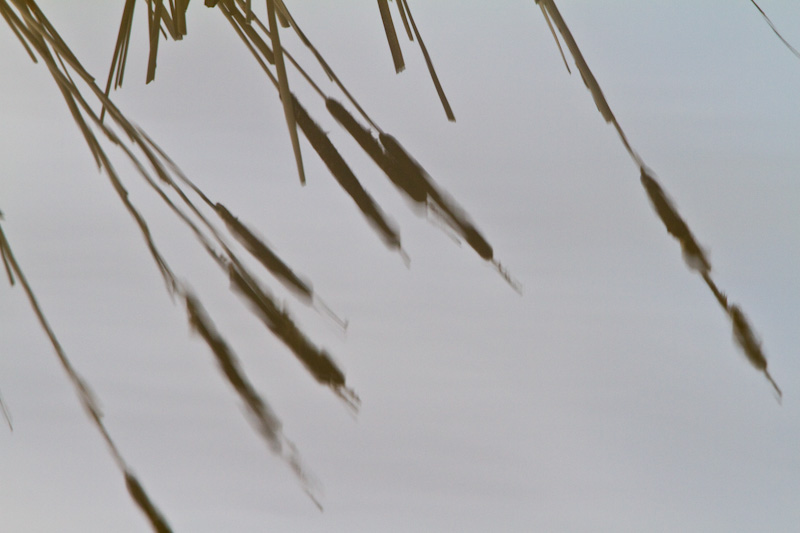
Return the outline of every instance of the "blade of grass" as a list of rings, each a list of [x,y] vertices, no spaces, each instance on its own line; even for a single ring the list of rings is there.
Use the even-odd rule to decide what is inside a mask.
[[[17,27],[16,23],[12,20],[12,16],[15,17],[15,16],[8,6],[4,2],[0,4],[0,15],[5,19],[8,26],[15,35],[33,62],[37,64],[37,58],[22,35]]]
[[[539,6],[545,19],[549,29],[557,45],[558,49],[568,73],[571,74],[571,72],[560,42],[556,34],[551,22],[550,18],[544,5],[539,3]]]
[[[643,164],[640,158],[631,147],[621,127],[615,117],[596,79],[589,68],[577,44],[553,0],[536,0],[537,4],[545,7],[556,27],[561,34],[571,54],[586,86],[592,94],[596,106],[606,122],[612,123],[630,155],[639,166]]]
[[[110,95],[112,80],[114,80],[114,89],[118,88],[122,86],[125,66],[127,59],[128,46],[130,41],[134,8],[137,0],[126,0],[124,7],[114,51],[106,85],[105,92],[106,96]],[[104,105],[100,115],[100,120],[103,120],[105,113],[105,107]]]
[[[149,47],[149,55],[146,79],[146,84],[154,80],[156,68],[161,20],[163,0],[147,0],[148,8]]]
[[[286,72],[276,16],[274,0],[267,0],[267,6],[269,26],[272,40],[272,46],[279,85],[279,90],[286,120],[294,153],[301,184],[305,184],[306,180],[304,172],[293,106],[293,98],[290,91]]]
[[[392,19],[388,4],[388,0],[377,0],[382,21],[393,60],[396,73],[402,72],[405,68],[403,57]]]
[[[407,0],[396,0],[402,2],[413,30],[416,37],[438,95],[443,106],[448,120],[453,122],[456,120],[434,68],[432,61],[418,29],[416,25],[408,4]]]
[[[782,42],[796,57],[800,58],[800,52],[789,43],[781,34],[771,20],[761,8],[754,0],[751,0],[751,2],[761,14],[772,30],[775,34]]]
[[[405,29],[409,40],[414,41],[413,33],[409,25],[408,19],[404,8],[402,0],[397,0],[395,3],[399,12]]]

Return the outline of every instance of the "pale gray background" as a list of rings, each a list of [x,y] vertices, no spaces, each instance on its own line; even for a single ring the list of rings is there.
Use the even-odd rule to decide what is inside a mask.
[[[732,341],[729,322],[702,282],[684,266],[679,250],[649,206],[637,173],[612,128],[604,123],[576,71],[569,77],[537,6],[532,2],[410,2],[459,122],[451,125],[444,117],[418,49],[403,40],[408,69],[395,76],[375,2],[289,2],[296,18],[371,115],[402,142],[466,208],[525,290],[521,298],[473,253],[406,208],[407,204],[293,74],[290,81],[381,205],[398,221],[412,268],[385,249],[303,140],[308,187],[299,186],[280,104],[272,87],[219,13],[192,2],[185,42],[161,42],[156,82],[145,87],[146,35],[144,3],[138,5],[125,86],[114,97],[213,198],[224,203],[260,232],[290,264],[308,276],[323,299],[352,322],[346,339],[326,320],[274,288],[313,338],[333,352],[364,402],[355,420],[330,392],[318,386],[227,290],[227,282],[137,176],[120,164],[133,198],[152,223],[157,241],[183,279],[196,288],[257,386],[269,400],[325,490],[320,514],[284,467],[253,433],[204,344],[188,333],[184,310],[172,303],[133,223],[94,163],[45,67],[32,64],[9,30],[0,28],[0,207],[7,215],[3,226],[65,349],[103,401],[109,431],[177,532],[337,531],[797,531],[800,526],[800,303],[800,100],[800,61],[781,44],[749,1],[559,2],[559,6],[633,146],[653,168],[711,257],[717,282],[747,313],[763,340],[772,373],[786,394],[779,407],[766,380],[748,365]],[[0,430],[0,530],[10,532],[139,532],[150,528],[132,503],[102,441],[88,422],[19,288],[0,287],[0,391],[13,414],[15,431]],[[42,6],[90,71],[105,81],[123,2],[49,2]],[[766,0],[760,3],[792,43],[800,44],[800,3]],[[286,45],[299,53],[297,40],[285,35]]]

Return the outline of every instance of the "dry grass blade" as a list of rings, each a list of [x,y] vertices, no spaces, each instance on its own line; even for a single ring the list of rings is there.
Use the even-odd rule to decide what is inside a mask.
[[[550,18],[544,5],[539,3],[540,8],[545,19],[549,29],[556,43],[565,66],[569,74],[571,74],[571,69],[570,69],[564,53],[561,44],[553,27]]]
[[[281,422],[267,403],[249,382],[241,369],[237,358],[217,331],[213,323],[195,296],[187,293],[185,299],[190,325],[204,340],[215,356],[220,369],[246,407],[252,421],[272,452],[281,457],[290,467],[301,483],[305,491],[319,507],[318,498],[313,494],[316,492],[312,478],[303,466],[295,446],[283,435]]]
[[[751,3],[756,7],[775,34],[792,53],[800,59],[800,52],[791,45],[781,34],[771,20],[761,8],[754,0],[751,0]]]
[[[456,120],[452,110],[441,85],[429,54],[416,25],[412,15],[407,0],[396,0],[402,2],[413,30],[416,37],[438,95],[445,111],[448,120],[452,121]]]
[[[412,41],[414,40],[413,34],[409,24],[407,15],[406,14],[402,0],[398,0],[395,2],[399,12],[405,29],[409,40]]]
[[[608,104],[596,79],[589,68],[569,29],[560,14],[553,0],[536,0],[537,4],[546,8],[545,17],[549,14],[571,53],[584,82],[592,95],[597,108],[606,121],[613,124],[627,150],[636,163],[641,166],[642,162],[638,155],[634,152]]]
[[[383,25],[393,60],[396,73],[400,73],[404,70],[405,66],[400,46],[392,19],[388,3],[388,0],[377,0]]]
[[[680,242],[686,263],[693,269],[701,273],[707,273],[712,269],[704,252],[666,194],[656,180],[642,167],[641,172],[641,181],[656,212],[670,234]]]
[[[273,52],[256,31],[247,21],[246,16],[239,11],[233,3],[229,4],[224,2],[219,5],[222,12],[231,23],[240,35],[244,34],[250,41],[245,40],[245,44],[249,46],[254,46],[263,56],[266,61],[271,64],[275,64],[275,60]],[[256,20],[255,15],[250,15]]]
[[[294,105],[298,124],[308,140],[342,188],[348,193],[367,219],[373,224],[384,242],[391,249],[396,249],[402,254],[399,233],[388,220],[369,194],[364,189],[340,154],[319,126],[311,118],[295,98]]]
[[[13,13],[4,2],[0,4],[0,15],[5,19],[8,26],[18,39],[34,63],[37,63],[37,59],[27,42],[17,27],[16,23],[12,19]]]
[[[163,0],[147,0],[148,8],[149,51],[148,65],[147,67],[146,84],[154,80],[156,68],[161,21],[163,6]]]
[[[170,0],[170,9],[172,14],[172,18],[174,22],[175,34],[173,38],[179,40],[187,34],[186,19],[186,12],[188,8],[189,0]]]
[[[274,0],[279,13],[283,14],[301,41],[312,53],[323,70],[332,82],[333,81],[362,116],[366,120],[377,129],[376,125],[370,118],[347,89],[320,53],[303,32],[291,15],[282,0]],[[259,23],[257,17],[255,22]],[[236,0],[241,3],[242,0]]]
[[[273,333],[290,349],[318,383],[330,387],[352,409],[357,410],[359,403],[357,395],[346,387],[344,374],[325,351],[315,347],[297,327],[287,313],[278,307],[272,299],[258,285],[247,273],[232,263],[229,267],[230,278],[233,288],[250,302],[252,310]]]
[[[282,47],[280,41],[279,33],[275,10],[275,4],[273,0],[267,0],[268,19],[272,42],[272,46],[279,85],[279,90],[294,153],[301,184],[305,184],[306,181],[303,166],[293,106],[293,98],[289,88],[287,75],[284,62]]]
[[[102,128],[102,124],[82,97],[80,92],[68,75],[60,70],[48,47],[45,43],[45,39],[55,47],[59,58],[63,56],[80,74],[116,119],[125,127],[127,121],[120,121],[121,115],[94,83],[93,78],[88,75],[66,45],[58,35],[35,4],[29,4],[34,12],[36,18],[28,11],[21,11],[27,25],[20,28],[44,61],[62,93],[76,123],[82,132],[100,168],[104,169],[120,199],[137,224],[160,271],[170,293],[174,292],[176,285],[175,277],[153,242],[147,223],[130,201],[127,192],[91,129],[86,122],[81,111],[81,107],[92,119],[114,141],[118,143],[107,128]],[[136,131],[128,123],[126,132],[132,134]]]
[[[122,86],[128,50],[131,34],[133,15],[136,0],[126,0],[119,29],[105,90],[105,95],[108,97],[110,93],[112,82],[114,79],[114,89],[118,88]],[[105,112],[105,105],[101,112],[100,119],[102,122]]]
[[[131,472],[126,470],[124,475],[127,489],[129,493],[142,511],[149,519],[153,528],[156,533],[171,533],[172,530],[157,508],[155,507],[138,480]]]

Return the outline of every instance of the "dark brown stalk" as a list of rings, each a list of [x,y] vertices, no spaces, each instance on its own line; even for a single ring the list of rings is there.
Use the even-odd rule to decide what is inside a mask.
[[[708,273],[712,269],[704,252],[695,239],[688,227],[656,180],[642,167],[641,172],[641,181],[656,212],[670,234],[680,242],[686,263],[693,269],[701,273]]]
[[[415,23],[408,4],[407,0],[396,0],[402,2],[422,53],[436,90],[444,109],[448,120],[452,121],[456,120],[452,110],[441,85],[429,54]]]
[[[123,82],[124,72],[127,59],[128,48],[131,34],[133,14],[136,0],[126,0],[124,7],[119,30],[106,85],[105,94],[108,97],[110,93],[112,82],[114,79],[114,89],[121,87]],[[100,116],[100,120],[103,120],[105,113],[105,106],[103,106]]]
[[[404,70],[405,66],[400,46],[395,29],[388,3],[388,0],[377,0],[380,13],[385,32],[393,60],[396,73],[400,73]]]
[[[285,118],[288,128],[301,184],[305,184],[306,180],[305,177],[295,119],[295,113],[293,109],[293,98],[289,88],[288,79],[285,67],[282,48],[280,40],[278,26],[276,18],[274,0],[267,0],[267,4],[268,18],[276,70],[278,79],[279,91],[284,110]]]
[[[23,36],[18,29],[17,24],[12,18],[17,18],[4,1],[3,3],[0,3],[0,16],[3,16],[8,26],[15,35],[34,63],[38,62],[36,57]]]
[[[233,287],[237,291],[251,303],[251,309],[274,334],[294,353],[297,358],[311,374],[317,382],[330,388],[339,396],[355,411],[358,407],[359,401],[355,393],[346,387],[344,374],[325,351],[315,347],[298,328],[288,314],[277,306],[273,299],[266,294],[251,277],[232,263],[229,268],[230,279]]]
[[[306,492],[319,507],[318,499],[314,496],[313,481],[302,462],[293,443],[286,438],[282,430],[282,424],[272,409],[251,384],[240,367],[238,359],[218,332],[199,301],[191,294],[187,292],[185,300],[190,325],[204,340],[214,355],[221,371],[246,407],[252,422],[272,452],[279,456],[286,462],[298,479]]]
[[[395,2],[395,3],[399,12],[405,29],[409,40],[414,41],[413,33],[409,25],[408,19],[402,2],[403,1],[399,0]]]
[[[401,251],[399,234],[358,180],[333,144],[319,126],[311,118],[303,107],[294,98],[294,107],[298,125],[305,135],[309,142],[326,165],[334,177],[341,186],[350,196],[368,220],[372,223],[384,242],[389,248]]]
[[[131,472],[126,470],[124,474],[127,488],[129,493],[139,507],[149,520],[154,530],[158,533],[171,533],[172,530],[159,511],[152,502],[136,477]]]
[[[366,127],[362,126],[340,103],[332,99],[328,98],[325,105],[331,114],[383,171],[399,189],[415,202],[423,204],[428,196],[423,185],[419,179],[414,179],[414,169],[405,169],[401,167],[397,159],[389,156],[381,144]]]
[[[102,421],[102,416],[97,399],[89,387],[73,366],[49,324],[24,274],[16,260],[1,226],[0,227],[0,245],[8,259],[9,264],[14,271],[42,328],[47,336],[60,362],[75,390],[81,404],[108,446],[116,464],[125,475],[126,485],[132,497],[144,513],[157,533],[170,533],[171,530],[138,481],[131,473],[120,452]]]
[[[175,40],[180,40],[183,36],[187,35],[186,18],[186,12],[188,8],[189,0],[170,0],[170,4],[175,30]]]
[[[147,70],[146,83],[149,83],[154,80],[156,68],[160,30],[163,5],[163,0],[148,0],[148,11],[149,49],[149,54]]]
[[[613,124],[627,150],[636,163],[641,167],[642,161],[630,145],[621,127],[615,117],[596,79],[589,68],[577,44],[553,0],[536,0],[536,3],[546,8],[545,17],[549,13],[550,17],[562,36],[571,54],[586,86],[590,90],[597,108],[606,121]]]
[[[214,208],[236,238],[244,245],[251,254],[261,262],[264,267],[268,270],[288,288],[292,290],[301,298],[310,303],[313,298],[313,293],[310,283],[302,280],[261,240],[256,236],[221,204],[217,203]]]
[[[754,0],[751,0],[751,2],[757,9],[775,34],[790,51],[796,56],[800,59],[800,52],[789,43],[781,34],[771,20],[761,8]]]

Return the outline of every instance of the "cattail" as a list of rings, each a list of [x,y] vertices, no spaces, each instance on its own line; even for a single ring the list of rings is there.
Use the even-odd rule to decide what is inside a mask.
[[[221,204],[217,202],[215,209],[234,235],[247,249],[266,268],[288,288],[293,291],[306,302],[310,302],[313,298],[312,286],[301,279],[262,241],[257,237]]]
[[[275,303],[258,285],[255,281],[239,268],[232,264],[229,267],[230,280],[234,288],[251,303],[251,309],[262,321],[293,353],[314,378],[318,382],[329,387],[347,403],[351,408],[356,409],[359,401],[355,393],[346,387],[344,374],[325,351],[318,348],[299,330],[287,313],[280,309]]]
[[[400,238],[398,233],[371,197],[365,190],[335,147],[320,127],[308,114],[295,98],[295,112],[298,125],[312,146],[326,165],[336,180],[351,197],[367,219],[373,223],[379,234],[389,248],[400,248]]]
[[[321,507],[315,494],[316,490],[313,478],[304,467],[294,444],[285,437],[282,431],[282,424],[275,413],[247,379],[240,367],[236,357],[216,330],[212,322],[197,299],[192,295],[186,294],[186,304],[190,325],[203,339],[216,357],[219,367],[244,404],[252,422],[267,444],[272,452],[280,456],[287,464],[297,477],[306,493],[318,507]]]
[[[340,103],[328,97],[326,101],[326,106],[330,113],[345,129],[381,169],[397,188],[417,203],[424,203],[427,198],[427,194],[421,180],[414,177],[420,174],[414,167],[415,164],[402,166],[399,161],[403,160],[403,155],[390,156],[381,144],[372,134],[370,130],[361,125]],[[384,140],[386,144],[391,144],[398,154],[405,153],[394,138],[384,133]]]
[[[427,178],[427,172],[415,161],[395,138],[389,134],[381,133],[379,137],[380,142],[386,150],[386,154],[394,161],[396,168],[394,181],[396,185],[406,192],[415,202],[425,202],[429,193],[431,186]]]
[[[782,392],[767,370],[767,361],[765,356],[762,351],[760,343],[748,322],[746,317],[738,305],[731,305],[728,309],[733,326],[734,338],[742,349],[750,363],[757,369],[763,372],[776,391],[780,399],[782,396]]]
[[[690,267],[702,273],[710,272],[711,266],[704,252],[697,243],[693,235],[659,184],[647,172],[643,166],[641,172],[641,181],[656,212],[666,227],[667,231],[680,242],[685,260]]]
[[[158,533],[171,533],[172,530],[159,511],[151,501],[147,494],[135,476],[127,469],[124,473],[127,490],[141,510],[149,520],[154,531]]]
[[[315,482],[304,467],[294,444],[283,435],[281,422],[266,402],[249,382],[240,368],[236,357],[218,333],[199,302],[193,295],[186,294],[186,303],[190,324],[200,335],[212,351],[223,373],[246,406],[252,422],[265,440],[273,453],[278,454],[288,465],[301,483],[304,490],[318,507],[321,507],[315,494]]]

